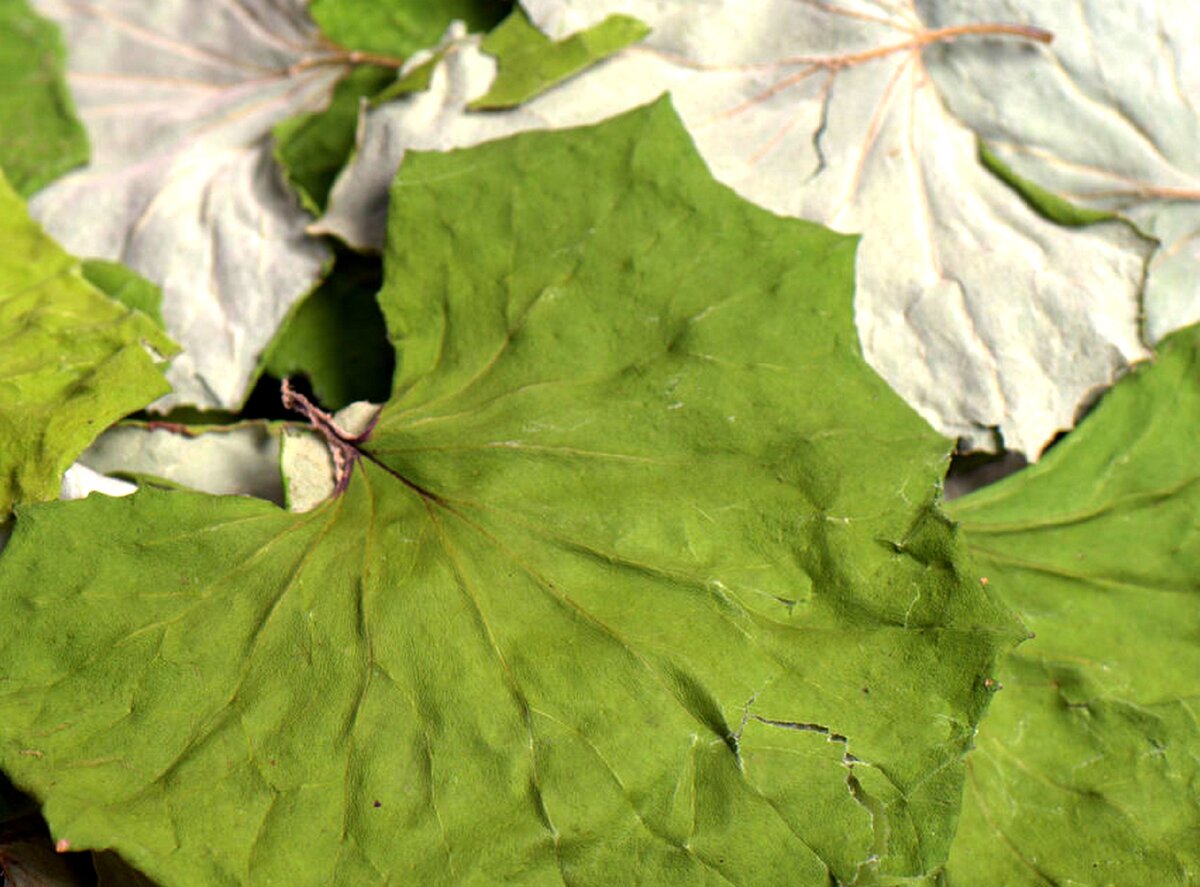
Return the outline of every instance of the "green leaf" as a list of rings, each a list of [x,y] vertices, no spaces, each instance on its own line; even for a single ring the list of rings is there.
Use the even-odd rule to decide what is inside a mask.
[[[162,293],[160,288],[143,277],[120,263],[90,258],[81,263],[81,270],[85,279],[110,297],[132,309],[140,311],[157,322],[161,328],[164,324],[161,311]]]
[[[357,68],[338,84],[328,107],[322,111],[292,118],[277,124],[273,131],[275,158],[298,193],[307,209],[317,216],[323,212],[333,181],[353,151],[361,100],[374,96],[396,79],[396,71],[387,68],[366,65]]]
[[[165,356],[174,353],[176,347],[148,317],[104,296],[83,278],[79,262],[67,254],[30,219],[21,200],[0,175],[0,523],[7,521],[14,503],[39,501],[57,497],[63,472],[87,445],[111,423],[169,390],[159,367],[144,346],[149,345]]]
[[[924,876],[943,863],[956,822],[964,756],[990,694],[984,680],[1014,635],[1009,615],[963,568],[955,530],[934,508],[949,449],[861,360],[851,313],[855,239],[763,211],[714,182],[666,100],[587,129],[524,135],[459,152],[409,155],[394,185],[382,307],[399,354],[392,395],[365,444],[333,437],[353,465],[344,494],[300,516],[254,500],[143,489],[134,495],[23,508],[0,570],[0,662],[0,764],[42,801],[55,836],[77,847],[112,847],[149,876],[171,885],[227,883],[709,883],[826,885],[834,878],[869,883]]]
[[[625,15],[611,15],[599,24],[557,42],[552,40],[532,24],[524,11],[518,6],[502,24],[483,39],[480,49],[497,59],[498,72],[487,93],[467,104],[472,110],[511,108],[531,99],[608,56],[644,38],[650,29],[638,20]]]
[[[435,44],[452,21],[463,20],[472,31],[486,31],[502,20],[512,7],[512,3],[501,0],[313,0],[308,11],[328,38],[345,48],[403,58]]]
[[[35,14],[26,0],[0,0],[0,133],[0,166],[17,192],[27,197],[66,172],[87,162],[89,152],[86,132],[76,117],[72,98],[63,76],[65,50],[56,27]]]
[[[281,329],[264,357],[264,369],[279,380],[302,374],[309,379],[315,394],[326,409],[337,410],[356,400],[385,401],[390,393],[389,385],[395,362],[380,309],[375,299],[381,285],[381,266],[378,258],[359,255],[341,248],[336,255],[334,270],[320,287],[305,300]]]
[[[997,676],[1004,688],[992,706],[968,761],[970,775],[962,822],[949,867],[952,885],[1137,884],[1194,885],[1200,877],[1200,731],[1195,717],[1196,677],[1200,669],[1200,539],[1195,530],[1200,504],[1195,442],[1200,432],[1200,327],[1165,340],[1154,364],[1141,366],[1105,396],[1089,417],[1036,465],[950,505],[951,514],[961,522],[976,562],[1036,635],[1008,658]]]

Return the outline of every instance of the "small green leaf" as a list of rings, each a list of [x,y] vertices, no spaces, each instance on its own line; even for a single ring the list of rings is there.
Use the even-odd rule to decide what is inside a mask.
[[[613,15],[596,25],[558,42],[552,40],[530,22],[524,10],[517,7],[508,18],[482,41],[481,49],[496,58],[498,67],[497,75],[488,92],[470,103],[467,108],[474,110],[510,108],[522,104],[586,68],[645,37],[650,28],[630,16]]]
[[[862,361],[853,321],[854,239],[764,211],[714,182],[667,100],[589,128],[524,135],[453,153],[409,154],[394,185],[381,304],[399,354],[392,395],[365,443],[328,433],[352,465],[343,494],[301,515],[256,500],[154,490],[23,508],[0,568],[0,764],[41,799],[55,836],[77,847],[108,847],[167,885],[380,883],[769,884],[887,883],[931,875],[944,861],[956,823],[964,756],[989,696],[983,680],[1013,636],[1009,614],[964,572],[956,532],[935,506],[950,444],[927,427]]]
[[[336,252],[334,269],[321,286],[303,301],[279,332],[265,355],[264,369],[280,380],[296,375],[306,375],[323,407],[335,411],[358,399],[383,403],[389,396],[389,385],[395,362],[383,318],[375,298],[382,283],[381,266],[378,257],[361,256],[343,248]]]
[[[1200,735],[1195,713],[1200,639],[1200,469],[1194,449],[1200,433],[1200,328],[1192,327],[1164,341],[1155,362],[1141,366],[1109,392],[1089,416],[1037,465],[951,504],[950,513],[961,523],[973,555],[992,585],[1019,613],[1036,636],[1009,656],[996,676],[1002,688],[991,708],[967,763],[970,774],[962,821],[949,866],[952,885],[1138,884],[1189,885],[1200,881]]]
[[[86,132],[75,114],[74,104],[63,74],[65,50],[56,27],[35,14],[26,0],[0,0],[0,134],[0,167],[17,193],[27,197],[63,174],[87,162],[89,153]]]
[[[353,151],[361,101],[377,94],[396,79],[395,70],[369,65],[357,68],[338,84],[328,107],[323,111],[291,118],[276,125],[273,130],[275,158],[300,196],[307,209],[315,215],[322,213],[334,180]]]
[[[308,11],[327,37],[345,48],[403,58],[435,44],[453,21],[462,19],[472,31],[487,31],[504,18],[513,4],[502,0],[313,0]]]
[[[168,356],[176,347],[151,319],[108,298],[84,279],[79,262],[63,251],[29,217],[22,201],[0,174],[0,523],[6,522],[14,503],[40,501],[57,497],[63,472],[86,446],[112,422],[170,390],[146,344]]]

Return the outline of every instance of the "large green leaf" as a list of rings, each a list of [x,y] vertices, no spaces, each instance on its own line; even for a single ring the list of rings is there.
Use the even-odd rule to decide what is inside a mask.
[[[1196,717],[1200,668],[1200,483],[1194,444],[1200,432],[1200,327],[1165,340],[1155,363],[1139,369],[1107,395],[1094,412],[1038,465],[952,504],[977,562],[1037,636],[1008,657],[998,677],[1005,687],[993,704],[970,758],[967,800],[949,871],[954,885],[1138,884],[1182,885],[1200,882],[1200,729]]]
[[[166,885],[436,883],[888,883],[933,872],[944,860],[956,822],[965,754],[985,705],[995,653],[1014,637],[1009,615],[961,565],[957,536],[934,507],[949,448],[861,360],[851,314],[855,240],[756,208],[712,180],[667,101],[588,129],[530,134],[460,152],[410,155],[395,184],[382,306],[400,355],[392,394],[366,444],[338,443],[355,461],[345,493],[302,515],[260,501],[158,490],[22,509],[0,572],[0,761],[18,784],[40,797],[55,836],[77,847],[111,847]]]
[[[0,0],[0,134],[0,166],[17,192],[27,196],[88,159],[88,145],[86,133],[75,115],[73,102],[63,74],[64,48],[56,27],[35,14],[26,0]]]
[[[428,94],[375,107],[363,118],[358,151],[335,186],[319,229],[358,247],[378,247],[383,242],[387,188],[405,150],[463,147],[528,129],[582,125],[670,93],[714,176],[760,206],[860,235],[855,301],[860,335],[867,361],[936,428],[974,448],[1004,446],[1034,459],[1054,435],[1073,426],[1082,405],[1148,352],[1140,339],[1140,293],[1153,243],[1119,221],[1068,229],[1045,219],[978,163],[977,136],[949,113],[926,72],[923,49],[952,37],[965,51],[1007,41],[1023,52],[1041,35],[1032,29],[1004,34],[1004,12],[952,33],[928,30],[910,3],[773,2],[749,16],[741,3],[665,0],[633,6],[626,0],[525,0],[522,7],[551,40],[566,39],[616,13],[633,13],[653,29],[642,45],[630,47],[516,109],[479,114],[467,106],[491,84],[496,64],[470,39],[458,41],[445,53]]]
[[[83,278],[79,262],[65,252],[30,219],[21,200],[0,174],[0,524],[8,519],[14,502],[40,501],[57,496],[63,472],[83,449],[115,419],[142,407],[169,389],[159,367],[145,346],[149,345],[162,354],[173,353],[175,346],[150,318],[108,298]]]

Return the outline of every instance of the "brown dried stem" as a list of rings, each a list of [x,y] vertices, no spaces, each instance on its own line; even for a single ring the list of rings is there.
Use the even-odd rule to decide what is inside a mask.
[[[347,487],[354,464],[363,453],[358,446],[368,439],[374,427],[378,414],[361,434],[353,435],[341,428],[330,414],[315,406],[307,397],[293,389],[288,378],[281,381],[281,398],[283,406],[304,416],[325,441],[329,448],[335,471],[335,494],[341,494]]]

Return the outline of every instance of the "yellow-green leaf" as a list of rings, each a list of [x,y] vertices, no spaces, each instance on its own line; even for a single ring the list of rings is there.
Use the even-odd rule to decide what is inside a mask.
[[[929,877],[944,862],[957,817],[964,756],[988,700],[993,659],[1014,637],[1009,616],[965,570],[954,529],[935,507],[949,448],[862,361],[851,316],[855,240],[756,208],[714,182],[666,100],[588,129],[526,135],[451,154],[410,154],[394,185],[382,307],[399,356],[392,395],[365,441],[328,433],[351,465],[345,492],[302,515],[248,499],[146,489],[130,497],[25,507],[0,568],[0,764],[41,800],[55,836],[77,847],[108,847],[163,884],[772,884],[885,883]]]

